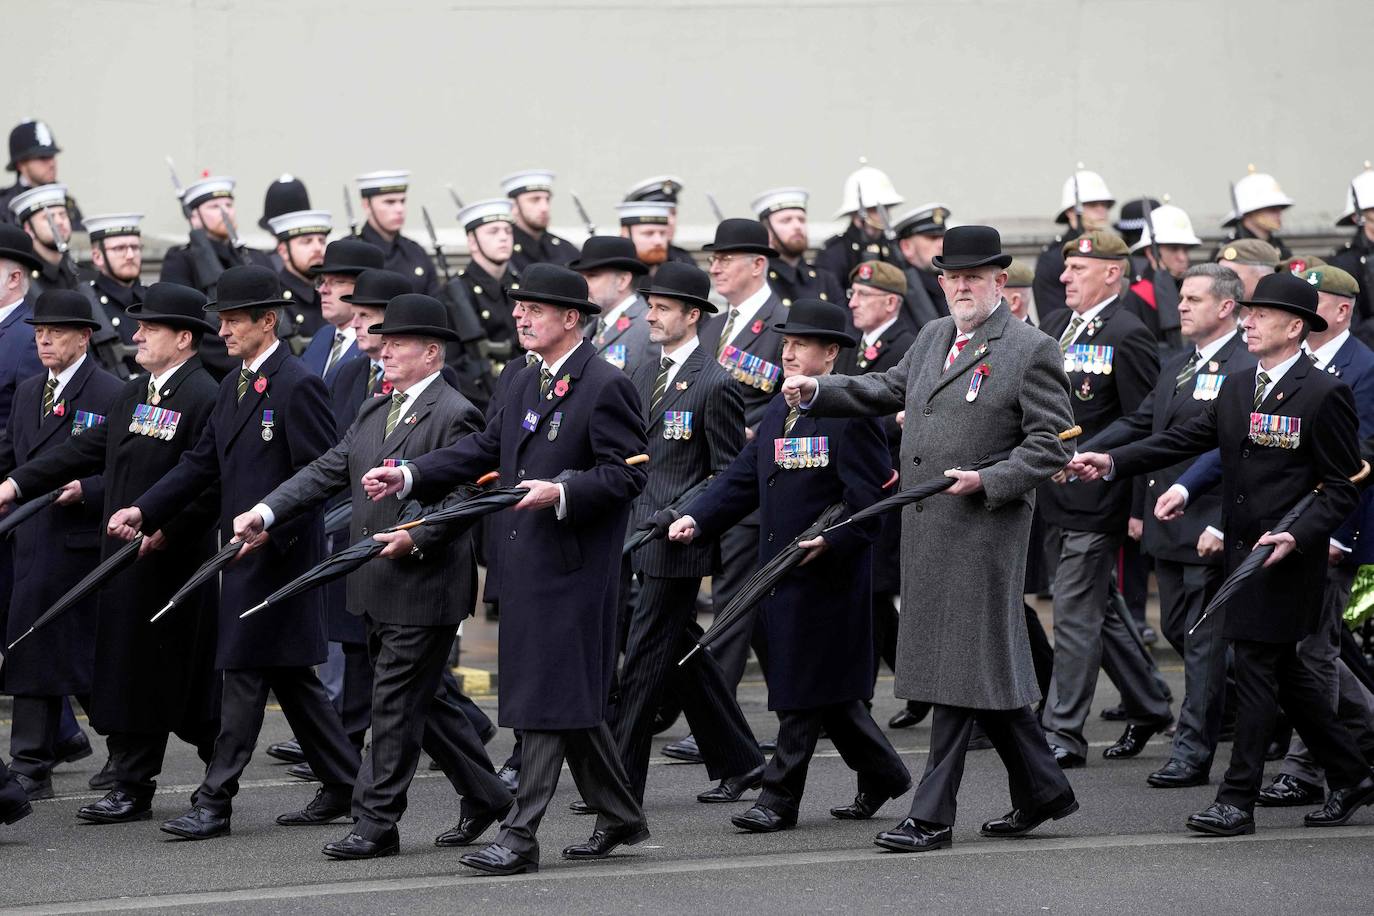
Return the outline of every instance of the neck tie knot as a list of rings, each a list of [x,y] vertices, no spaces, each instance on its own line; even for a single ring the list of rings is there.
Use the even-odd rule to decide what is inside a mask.
[[[1078,315],[1074,315],[1071,319],[1065,331],[1060,340],[1061,353],[1066,353],[1076,337],[1079,329],[1084,323],[1083,319]]]
[[[249,386],[257,375],[246,367],[241,367],[237,387],[237,397],[239,401],[244,397]]]

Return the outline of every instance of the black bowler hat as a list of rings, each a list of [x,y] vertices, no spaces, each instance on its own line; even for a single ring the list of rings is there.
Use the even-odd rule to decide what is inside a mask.
[[[270,231],[269,220],[288,213],[312,210],[308,193],[303,181],[288,174],[284,174],[269,186],[265,194],[263,215],[258,222],[259,227],[266,231]]]
[[[82,293],[73,290],[51,289],[40,294],[34,305],[32,316],[24,318],[25,322],[31,325],[43,325],[83,327],[93,330],[100,329],[100,323],[92,318],[90,301]]]
[[[217,298],[203,306],[206,312],[220,312],[239,309],[262,308],[276,308],[288,304],[282,296],[281,284],[277,275],[268,268],[254,265],[239,265],[227,269],[220,275],[216,287]]]
[[[644,296],[656,295],[674,299],[712,314],[717,313],[719,308],[708,299],[711,288],[711,280],[707,273],[694,265],[671,261],[661,264],[652,279],[640,292]]]
[[[1258,282],[1252,299],[1238,301],[1239,306],[1276,308],[1298,316],[1307,322],[1311,330],[1319,332],[1327,330],[1328,322],[1317,313],[1318,296],[1317,289],[1307,280],[1287,272],[1264,275]]]
[[[26,120],[15,126],[9,134],[8,143],[10,159],[6,167],[8,171],[17,171],[17,164],[28,159],[50,157],[61,152],[48,126],[42,120]]]
[[[407,335],[436,338],[454,342],[461,340],[459,336],[449,325],[446,307],[438,300],[428,295],[409,292],[396,296],[386,307],[383,323],[371,325],[368,329],[368,334],[387,335]]]
[[[32,270],[42,270],[42,263],[35,254],[31,237],[21,227],[7,223],[0,223],[0,259],[12,260]]]
[[[632,273],[638,275],[647,273],[648,268],[637,258],[635,245],[630,239],[618,236],[593,236],[587,240],[582,249],[580,257],[567,265],[570,269],[581,272],[608,268]]]
[[[601,314],[601,307],[588,300],[588,288],[585,278],[580,274],[568,268],[547,263],[537,263],[529,267],[522,276],[520,288],[511,290],[508,297],[519,302],[538,302],[577,310],[585,316]]]
[[[308,272],[312,277],[325,274],[358,275],[367,269],[383,269],[385,256],[381,249],[371,243],[356,237],[348,237],[328,243],[322,264],[310,267]]]
[[[756,219],[728,218],[719,223],[713,243],[702,246],[703,250],[715,252],[739,252],[774,257],[779,253],[768,244],[768,232],[766,227]]]
[[[126,309],[127,314],[139,321],[170,326],[177,329],[198,332],[215,332],[217,328],[203,317],[208,299],[199,291],[173,282],[156,282],[146,290],[143,300]]]
[[[773,324],[772,329],[785,335],[802,336],[838,343],[843,347],[857,346],[857,339],[846,331],[848,320],[847,309],[839,304],[819,299],[803,298],[795,301],[788,311],[787,322]]]
[[[932,258],[932,264],[939,269],[949,271],[965,270],[990,265],[1005,269],[1012,263],[1013,255],[1002,253],[1000,233],[991,226],[965,225],[949,229],[944,236],[943,253]]]
[[[414,287],[409,278],[396,272],[383,269],[369,269],[361,272],[358,276],[352,293],[341,296],[340,300],[356,306],[386,307],[392,299],[407,293],[413,292]]]

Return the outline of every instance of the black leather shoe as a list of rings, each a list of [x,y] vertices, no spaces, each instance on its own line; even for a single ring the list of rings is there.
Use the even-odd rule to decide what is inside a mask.
[[[1086,762],[1084,756],[1073,752],[1057,745],[1051,745],[1051,752],[1056,762],[1061,769],[1067,769],[1080,768],[1084,766]]]
[[[15,823],[32,814],[32,805],[26,800],[19,804],[0,809],[0,823],[7,826]]]
[[[323,854],[334,859],[353,860],[378,858],[397,855],[399,851],[399,831],[393,827],[379,840],[371,840],[351,831],[343,840],[329,843],[322,848]]]
[[[77,813],[77,818],[91,823],[104,824],[114,824],[145,820],[151,818],[151,798],[139,798],[118,789],[109,792],[103,799],[80,808]]]
[[[984,823],[980,830],[981,835],[988,837],[1001,838],[1022,837],[1049,820],[1059,820],[1072,814],[1079,809],[1079,804],[1071,793],[1066,796],[1062,796],[1050,802],[1033,812],[1025,812],[1020,809],[1014,809],[1003,817]]]
[[[266,752],[272,758],[289,763],[305,763],[305,757],[298,741],[294,738],[287,741],[269,745]]]
[[[1204,810],[1190,816],[1185,824],[1189,829],[1211,835],[1229,837],[1255,833],[1254,817],[1249,813],[1229,804],[1215,802]]]
[[[922,823],[908,816],[896,828],[879,833],[874,840],[875,845],[897,852],[918,852],[950,847],[952,843],[952,827]]]
[[[1151,725],[1131,723],[1127,725],[1120,738],[1115,743],[1104,750],[1102,755],[1106,759],[1124,759],[1137,756],[1144,750],[1150,738],[1162,731],[1166,723],[1159,723]]]
[[[670,743],[663,748],[662,752],[665,757],[686,762],[699,764],[704,762],[694,736],[689,735],[678,741]]]
[[[1315,827],[1340,826],[1348,822],[1358,809],[1374,801],[1374,778],[1367,777],[1354,786],[1331,791],[1323,808],[1304,816],[1304,826]]]
[[[318,782],[322,781],[316,775],[308,763],[294,764],[286,768],[285,772],[289,775],[295,778],[310,782]]]
[[[203,840],[229,835],[231,831],[231,819],[229,814],[219,815],[207,809],[197,806],[181,816],[163,823],[160,829],[164,832],[190,840]]]
[[[902,729],[912,727],[920,723],[928,716],[932,706],[928,703],[908,702],[905,706],[890,718],[888,722],[888,727],[894,729]]]
[[[460,857],[460,863],[488,874],[501,875],[512,875],[522,873],[533,873],[538,871],[538,862],[523,857],[506,847],[499,844],[493,843],[476,852],[466,854]]]
[[[437,847],[461,847],[471,845],[491,826],[503,817],[510,807],[498,811],[464,817],[452,828],[439,835],[434,842]]]
[[[743,830],[756,833],[764,833],[775,832],[795,827],[797,822],[797,815],[783,815],[763,805],[756,804],[744,812],[731,817],[732,824]]]
[[[92,755],[93,751],[89,738],[84,732],[78,732],[75,737],[54,747],[54,755],[57,763],[72,763],[86,758]]]
[[[14,777],[17,783],[23,790],[30,801],[55,798],[50,775],[38,781],[22,773],[14,772]]]
[[[1123,704],[1118,705],[1104,708],[1100,713],[1101,718],[1108,721],[1127,721],[1128,715]]]
[[[1323,788],[1287,774],[1278,774],[1270,785],[1261,790],[1256,800],[1257,805],[1269,807],[1309,806],[1322,803],[1324,796]]]
[[[777,749],[777,742],[776,737],[771,739],[767,739],[757,742],[762,754],[769,755],[773,754]]]
[[[1147,777],[1148,785],[1158,788],[1178,788],[1205,785],[1209,782],[1209,772],[1195,768],[1175,759],[1170,759],[1165,765]]]
[[[118,785],[118,780],[112,760],[108,758],[101,770],[88,779],[88,784],[91,789],[99,791],[108,791],[113,789]]]
[[[738,802],[746,791],[761,787],[764,766],[759,766],[746,773],[738,776],[727,776],[715,787],[697,795],[697,801],[704,803],[715,803]]]
[[[569,810],[573,813],[579,815],[591,815],[599,813],[583,800],[577,799],[569,805]]]
[[[283,826],[313,826],[327,824],[351,813],[351,802],[349,798],[340,799],[329,794],[328,789],[320,788],[312,800],[305,808],[298,811],[281,815],[276,818],[276,823]]]
[[[519,782],[519,770],[513,767],[503,765],[496,773],[497,777],[506,785],[513,795],[517,790]]]
[[[895,792],[881,793],[868,793],[861,791],[857,793],[852,803],[848,805],[830,808],[831,816],[839,819],[854,820],[863,820],[871,818],[889,800],[897,798],[906,793],[912,787],[909,780],[904,786]]]
[[[623,826],[606,830],[595,830],[585,843],[572,845],[562,850],[562,857],[571,860],[588,860],[605,858],[616,848],[621,845],[635,845],[649,838],[650,834],[645,824]]]

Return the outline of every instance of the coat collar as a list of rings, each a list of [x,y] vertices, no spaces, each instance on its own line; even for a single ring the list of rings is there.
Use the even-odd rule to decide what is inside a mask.
[[[267,380],[265,391],[259,392],[255,383],[249,386],[242,400],[236,403],[234,399],[237,382],[242,363],[227,375],[222,383],[230,387],[229,404],[232,411],[224,446],[227,449],[237,437],[247,422],[258,410],[261,403],[271,398],[272,378],[291,354],[287,344],[278,342],[276,349],[263,363],[258,369],[257,376]]]
[[[50,414],[40,420],[34,445],[35,450],[59,430],[69,426],[75,408],[74,404],[81,395],[84,386],[95,370],[95,359],[88,355],[61,391],[60,403],[65,405],[62,415]],[[43,389],[47,376],[45,372],[38,388],[40,403]]]
[[[1259,413],[1279,412],[1285,402],[1291,403],[1292,398],[1297,394],[1310,371],[1315,371],[1314,365],[1305,355],[1301,355],[1293,365],[1266,394],[1264,401],[1260,404]]]
[[[568,389],[561,395],[557,394],[555,386],[550,388],[550,398],[541,399],[539,393],[541,372],[537,371],[526,372],[518,376],[514,384],[525,386],[518,392],[512,392],[516,397],[515,403],[521,405],[521,419],[531,410],[538,415],[533,430],[522,428],[523,436],[516,450],[523,449],[543,427],[547,419],[561,407],[563,403],[579,387],[576,383],[589,363],[596,355],[596,348],[589,342],[584,340],[568,355],[554,377],[553,386],[564,377],[568,377]]]
[[[930,392],[928,402],[938,392],[977,363],[983,361],[991,349],[994,341],[1000,339],[1010,316],[1010,309],[1000,304],[986,321],[976,329],[972,337],[947,370],[941,372]],[[943,360],[953,345],[957,332],[955,322],[950,319],[945,336],[945,347],[939,351],[941,362],[937,369],[943,368]]]

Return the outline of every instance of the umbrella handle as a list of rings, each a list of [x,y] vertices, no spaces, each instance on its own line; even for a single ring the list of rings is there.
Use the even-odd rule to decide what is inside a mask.
[[[476,486],[482,486],[499,479],[499,471],[493,470],[483,475],[476,480]]]
[[[1067,441],[1081,436],[1083,432],[1081,426],[1075,425],[1057,434],[1060,441]]]
[[[626,464],[630,466],[635,466],[646,463],[650,460],[648,455],[644,453],[640,453],[626,459]]]

